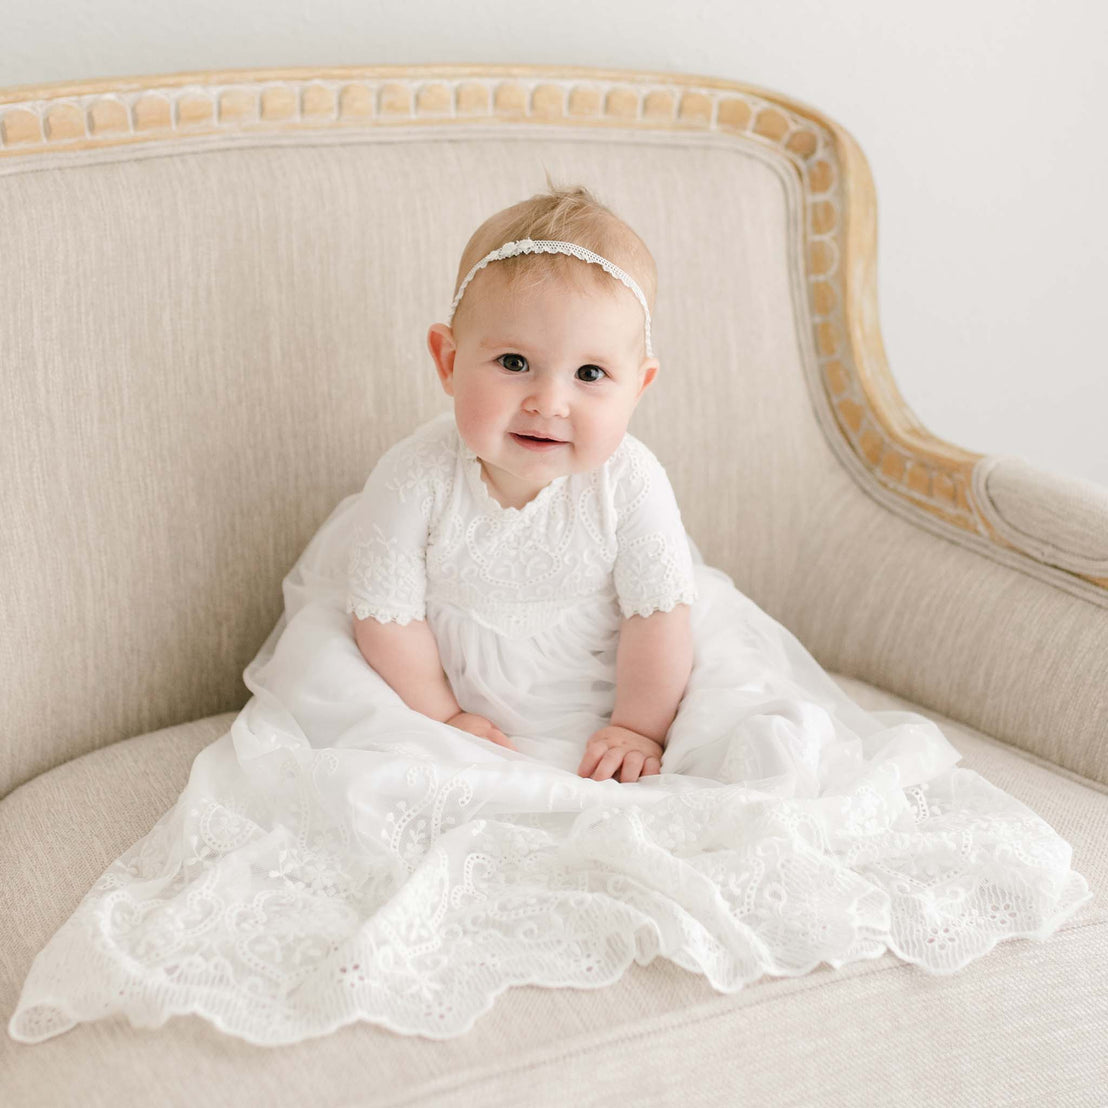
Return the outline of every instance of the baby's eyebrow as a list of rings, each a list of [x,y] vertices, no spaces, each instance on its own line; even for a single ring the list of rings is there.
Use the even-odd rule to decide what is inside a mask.
[[[488,349],[511,347],[522,348],[527,344],[513,340],[496,340],[492,341],[484,341],[480,344],[482,348],[490,348]]]

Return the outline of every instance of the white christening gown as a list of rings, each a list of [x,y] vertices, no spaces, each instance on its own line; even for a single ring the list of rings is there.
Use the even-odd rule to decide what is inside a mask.
[[[111,865],[34,961],[8,1029],[16,1040],[39,1042],[83,1022],[122,1013],[136,1026],[159,1026],[173,1013],[197,1013],[228,1033],[265,1046],[297,1042],[360,1020],[437,1039],[464,1034],[510,985],[601,987],[660,954],[729,993],[765,975],[794,976],[891,952],[931,973],[953,973],[1007,938],[1045,939],[1094,894],[1071,867],[1071,846],[1025,805],[968,769],[937,726],[918,713],[864,710],[847,697],[791,634],[703,560],[686,534],[663,466],[629,433],[604,467],[556,479],[521,509],[501,507],[487,491],[478,463],[446,412],[385,452],[360,492],[341,500],[283,581],[285,612],[243,677],[253,695],[225,735],[198,754],[181,798],[145,837]],[[575,775],[588,737],[610,719],[620,618],[691,603],[695,664],[657,774],[627,784]],[[352,637],[351,613],[402,622],[426,618],[459,705],[493,720],[519,747],[515,752],[414,712],[363,659]]]

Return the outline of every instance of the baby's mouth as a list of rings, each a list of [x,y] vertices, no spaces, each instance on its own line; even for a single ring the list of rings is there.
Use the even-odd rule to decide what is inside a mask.
[[[516,443],[531,451],[552,451],[559,445],[568,445],[565,441],[534,436],[530,436],[512,432],[511,436]]]
[[[560,444],[565,441],[546,437],[526,435],[515,433],[511,433],[514,438],[530,442]]]

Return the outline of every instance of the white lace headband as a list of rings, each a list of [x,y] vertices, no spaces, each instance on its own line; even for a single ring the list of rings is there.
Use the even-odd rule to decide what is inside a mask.
[[[489,262],[527,253],[561,253],[574,256],[586,262],[599,265],[630,289],[640,303],[645,315],[645,343],[647,356],[653,356],[651,337],[651,318],[645,297],[639,285],[628,273],[613,263],[590,250],[573,243],[559,240],[532,240],[528,238],[506,243],[489,253],[472,267],[461,284],[450,306],[447,322],[451,323],[458,305],[466,288],[477,272],[486,266]]]

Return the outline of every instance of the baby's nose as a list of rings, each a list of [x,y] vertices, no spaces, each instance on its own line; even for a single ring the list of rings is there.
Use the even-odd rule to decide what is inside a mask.
[[[525,403],[526,410],[549,416],[567,415],[569,402],[566,390],[561,382],[554,378],[537,379]]]

